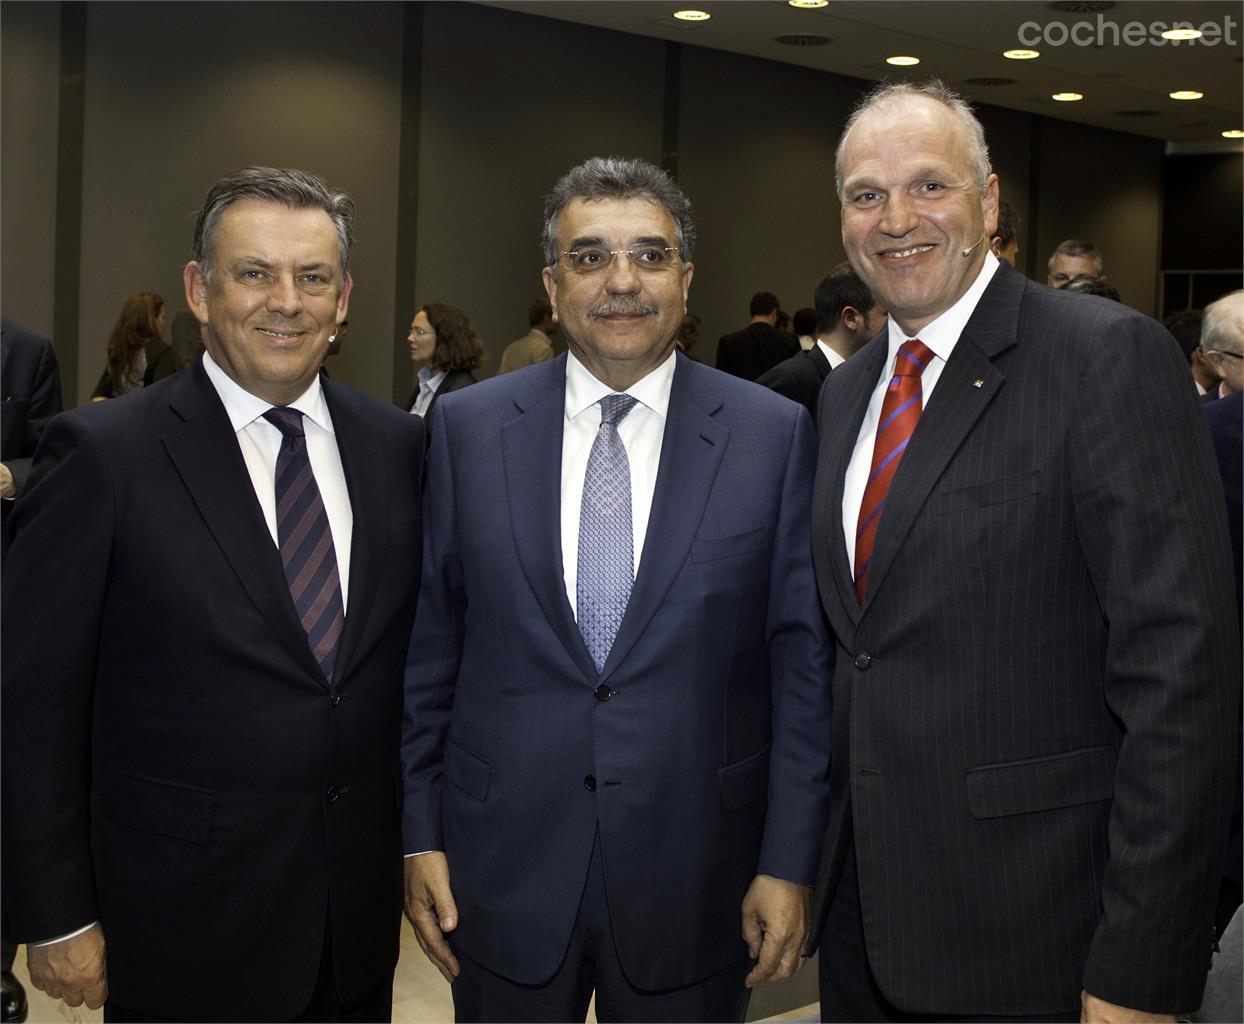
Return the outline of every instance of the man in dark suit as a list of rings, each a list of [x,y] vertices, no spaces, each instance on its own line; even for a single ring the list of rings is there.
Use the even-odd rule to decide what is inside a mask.
[[[742,330],[722,336],[719,341],[716,364],[717,369],[749,381],[754,381],[764,372],[800,350],[797,339],[788,332],[779,333],[775,327],[780,307],[779,299],[771,293],[762,291],[752,297],[750,304],[751,322]]]
[[[24,490],[35,450],[47,422],[63,409],[59,371],[51,341],[5,318],[0,323],[0,494],[5,521],[12,503]]]
[[[881,87],[848,120],[837,161],[844,245],[852,264],[890,315],[889,329],[830,377],[824,389],[814,508],[814,557],[822,601],[837,638],[831,807],[811,927],[821,933],[822,1015],[829,1020],[892,1020],[947,1014],[956,1019],[1165,1020],[1198,1006],[1212,942],[1210,916],[1224,851],[1240,671],[1221,494],[1205,427],[1176,345],[1161,325],[1116,304],[1031,283],[987,252],[999,200],[982,129],[962,99],[935,83]]]
[[[35,334],[5,318],[0,321],[0,456],[0,551],[7,549],[7,523],[11,506],[24,490],[33,455],[46,424],[63,408],[58,366],[50,339]],[[11,939],[6,910],[0,918],[0,984],[0,1020],[18,1022],[26,1020],[28,1006],[24,989],[12,972],[17,945]]]
[[[814,295],[817,338],[812,348],[798,353],[762,374],[756,382],[804,406],[816,420],[817,402],[824,379],[885,327],[886,313],[875,302],[868,289],[847,263],[842,263],[818,282]]]
[[[1226,295],[1205,307],[1202,325],[1201,344],[1205,359],[1220,381],[1205,395],[1208,401],[1244,390],[1244,289]]]
[[[748,984],[794,973],[826,807],[829,721],[827,647],[808,558],[813,436],[806,413],[776,396],[695,363],[674,351],[693,271],[694,226],[688,201],[663,171],[640,161],[595,158],[572,170],[555,187],[546,206],[544,282],[570,347],[568,355],[445,397],[433,414],[426,510],[426,563],[408,669],[404,742],[407,907],[425,950],[453,983],[457,1020],[583,1020],[594,987],[601,1020],[742,1020]]]
[[[188,303],[204,327],[207,352],[191,369],[128,398],[75,410],[52,421],[13,521],[13,544],[4,574],[4,839],[14,930],[27,943],[33,983],[71,1005],[107,1003],[111,1020],[388,1020],[399,935],[401,880],[396,774],[402,673],[420,568],[419,475],[424,445],[422,421],[318,374],[333,327],[347,315],[353,201],[305,172],[251,167],[219,181],[208,194],[184,276]]]

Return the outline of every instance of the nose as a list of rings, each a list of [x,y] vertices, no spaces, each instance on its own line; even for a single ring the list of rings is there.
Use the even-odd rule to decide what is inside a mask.
[[[638,270],[625,252],[619,252],[614,257],[606,272],[606,288],[612,294],[632,294],[640,291],[640,284]]]
[[[891,192],[886,198],[879,227],[883,233],[895,237],[901,237],[912,231],[918,223],[918,218],[913,201],[902,189]]]
[[[273,283],[269,289],[267,299],[267,308],[271,311],[289,317],[296,315],[301,310],[301,295],[292,276],[288,275],[280,275]]]

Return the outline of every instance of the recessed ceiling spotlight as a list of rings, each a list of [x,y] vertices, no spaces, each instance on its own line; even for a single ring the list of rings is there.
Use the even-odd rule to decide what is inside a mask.
[[[1169,95],[1171,99],[1186,101],[1194,100],[1198,100],[1204,97],[1204,93],[1196,90],[1178,90],[1170,93]]]
[[[1012,49],[1003,52],[1003,56],[1008,59],[1017,60],[1029,60],[1038,58],[1041,55],[1039,51],[1031,49]]]
[[[1052,94],[1051,98],[1056,101],[1063,102],[1073,102],[1082,100],[1084,95],[1076,92],[1059,92]]]
[[[899,66],[912,66],[920,64],[920,58],[913,56],[907,56],[900,55],[896,56],[887,57],[885,62],[890,65]]]
[[[708,21],[712,15],[705,11],[693,9],[686,9],[674,12],[673,17],[679,20],[693,22]]]
[[[829,6],[829,0],[787,0],[788,5],[795,8],[806,9],[815,9]]]
[[[1244,139],[1244,130],[1236,129],[1226,130],[1221,133],[1222,137],[1230,139]]]
[[[1163,39],[1175,41],[1183,41],[1201,38],[1203,34],[1201,30],[1190,27],[1185,27],[1181,28],[1172,28],[1159,33]]]

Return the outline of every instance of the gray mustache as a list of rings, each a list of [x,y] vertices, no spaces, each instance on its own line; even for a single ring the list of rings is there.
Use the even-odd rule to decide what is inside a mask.
[[[658,311],[656,306],[642,303],[638,300],[621,297],[591,308],[587,314],[589,319],[593,319],[613,315],[656,315]]]

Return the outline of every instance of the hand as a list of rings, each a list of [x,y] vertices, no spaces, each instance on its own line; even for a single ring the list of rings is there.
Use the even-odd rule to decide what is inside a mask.
[[[12,499],[16,497],[16,490],[12,473],[7,465],[0,463],[0,498]]]
[[[443,852],[436,851],[405,858],[405,910],[420,946],[425,954],[450,984],[460,972],[460,966],[444,936],[456,928],[458,922],[456,907],[450,886],[447,859]]]
[[[30,978],[33,985],[53,998],[62,999],[68,1006],[76,1007],[85,1002],[90,1009],[97,1009],[102,1006],[107,996],[105,942],[101,926],[97,923],[87,931],[68,939],[48,945],[27,948],[27,959]]]
[[[1174,1014],[1157,1014],[1128,1008],[1109,1003],[1082,990],[1081,996],[1082,1008],[1080,1017],[1082,1024],[1173,1024],[1177,1019]]]
[[[802,963],[801,955],[808,926],[808,902],[811,890],[801,885],[761,874],[754,878],[742,903],[742,933],[752,958],[758,961],[744,981],[748,988],[765,981],[790,978]]]

